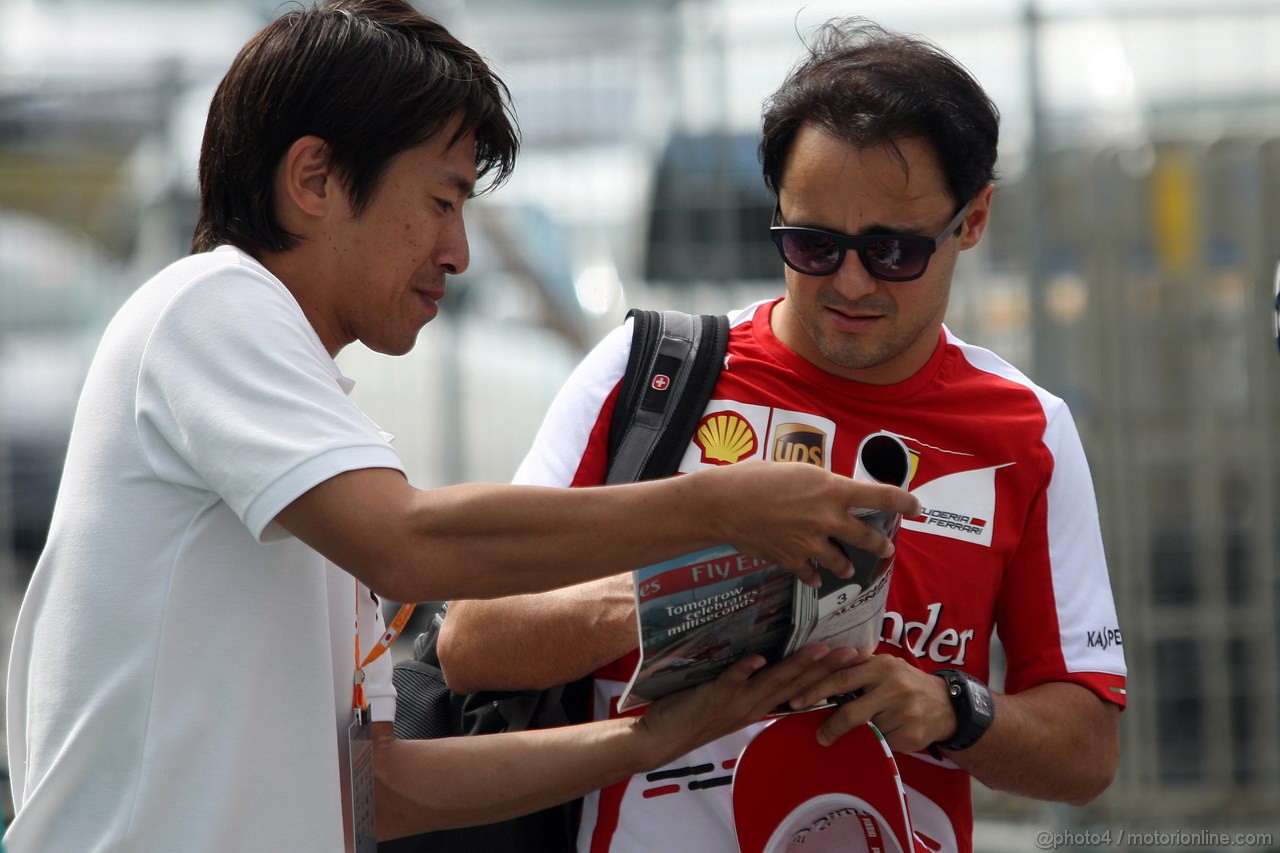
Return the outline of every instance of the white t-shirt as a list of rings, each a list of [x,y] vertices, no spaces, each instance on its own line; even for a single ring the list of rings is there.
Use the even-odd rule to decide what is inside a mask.
[[[17,622],[8,682],[8,747],[17,815],[4,841],[11,853],[86,853],[90,851],[341,851],[344,847],[342,784],[352,689],[353,625],[358,600],[363,654],[384,630],[376,603],[368,590],[272,522],[277,513],[310,488],[344,471],[374,467],[403,469],[387,438],[347,396],[353,383],[342,376],[288,289],[253,258],[230,247],[180,260],[141,287],[118,313],[104,336],[82,393],[47,547],[36,567]],[[374,720],[392,720],[395,704],[386,654],[366,674]]]

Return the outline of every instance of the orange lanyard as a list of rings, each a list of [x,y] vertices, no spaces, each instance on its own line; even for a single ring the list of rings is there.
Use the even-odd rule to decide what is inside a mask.
[[[356,586],[354,640],[354,659],[355,665],[353,697],[353,706],[357,719],[362,721],[367,717],[368,703],[364,696],[363,685],[365,678],[364,669],[389,649],[392,644],[402,631],[415,609],[416,603],[402,604],[387,629],[362,662],[360,652],[359,608],[361,596],[361,583],[357,579]]]

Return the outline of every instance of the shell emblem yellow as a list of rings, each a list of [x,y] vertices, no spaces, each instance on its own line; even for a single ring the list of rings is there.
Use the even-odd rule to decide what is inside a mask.
[[[700,422],[693,441],[701,449],[703,463],[720,465],[735,463],[754,454],[758,446],[758,440],[755,431],[747,421],[734,412],[722,411],[708,415]]]

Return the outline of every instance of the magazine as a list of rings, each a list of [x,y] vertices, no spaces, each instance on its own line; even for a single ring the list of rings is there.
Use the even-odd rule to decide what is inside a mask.
[[[705,549],[636,570],[634,576],[641,659],[618,706],[623,711],[712,679],[746,654],[758,653],[773,663],[812,643],[874,651],[878,641],[894,563],[836,539],[855,569],[851,577],[844,580],[819,566],[822,583],[817,590],[802,584],[793,573],[763,559],[747,556],[726,545]],[[905,487],[910,477],[910,454],[901,440],[888,432],[878,432],[866,437],[859,446],[853,478]],[[902,518],[896,513],[857,509],[858,517],[892,539]]]

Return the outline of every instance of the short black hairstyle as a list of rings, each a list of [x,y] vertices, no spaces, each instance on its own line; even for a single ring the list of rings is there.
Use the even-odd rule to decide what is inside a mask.
[[[477,171],[491,189],[509,177],[520,145],[508,89],[477,53],[403,0],[335,0],[288,12],[264,28],[242,48],[215,92],[209,111],[199,161],[200,215],[191,250],[202,253],[228,242],[250,253],[288,251],[300,238],[283,227],[276,216],[274,178],[281,159],[296,140],[312,134],[325,140],[334,169],[350,194],[357,215],[370,200],[391,158],[430,140],[460,114],[463,119],[454,139],[475,132]]]
[[[766,184],[776,195],[796,133],[803,125],[813,125],[837,139],[860,148],[887,145],[897,151],[897,139],[922,138],[933,144],[957,209],[995,179],[1000,113],[975,78],[954,58],[925,39],[890,32],[864,18],[831,19],[818,30],[808,48],[808,55],[794,67],[778,90],[764,102],[763,133],[759,151]]]

